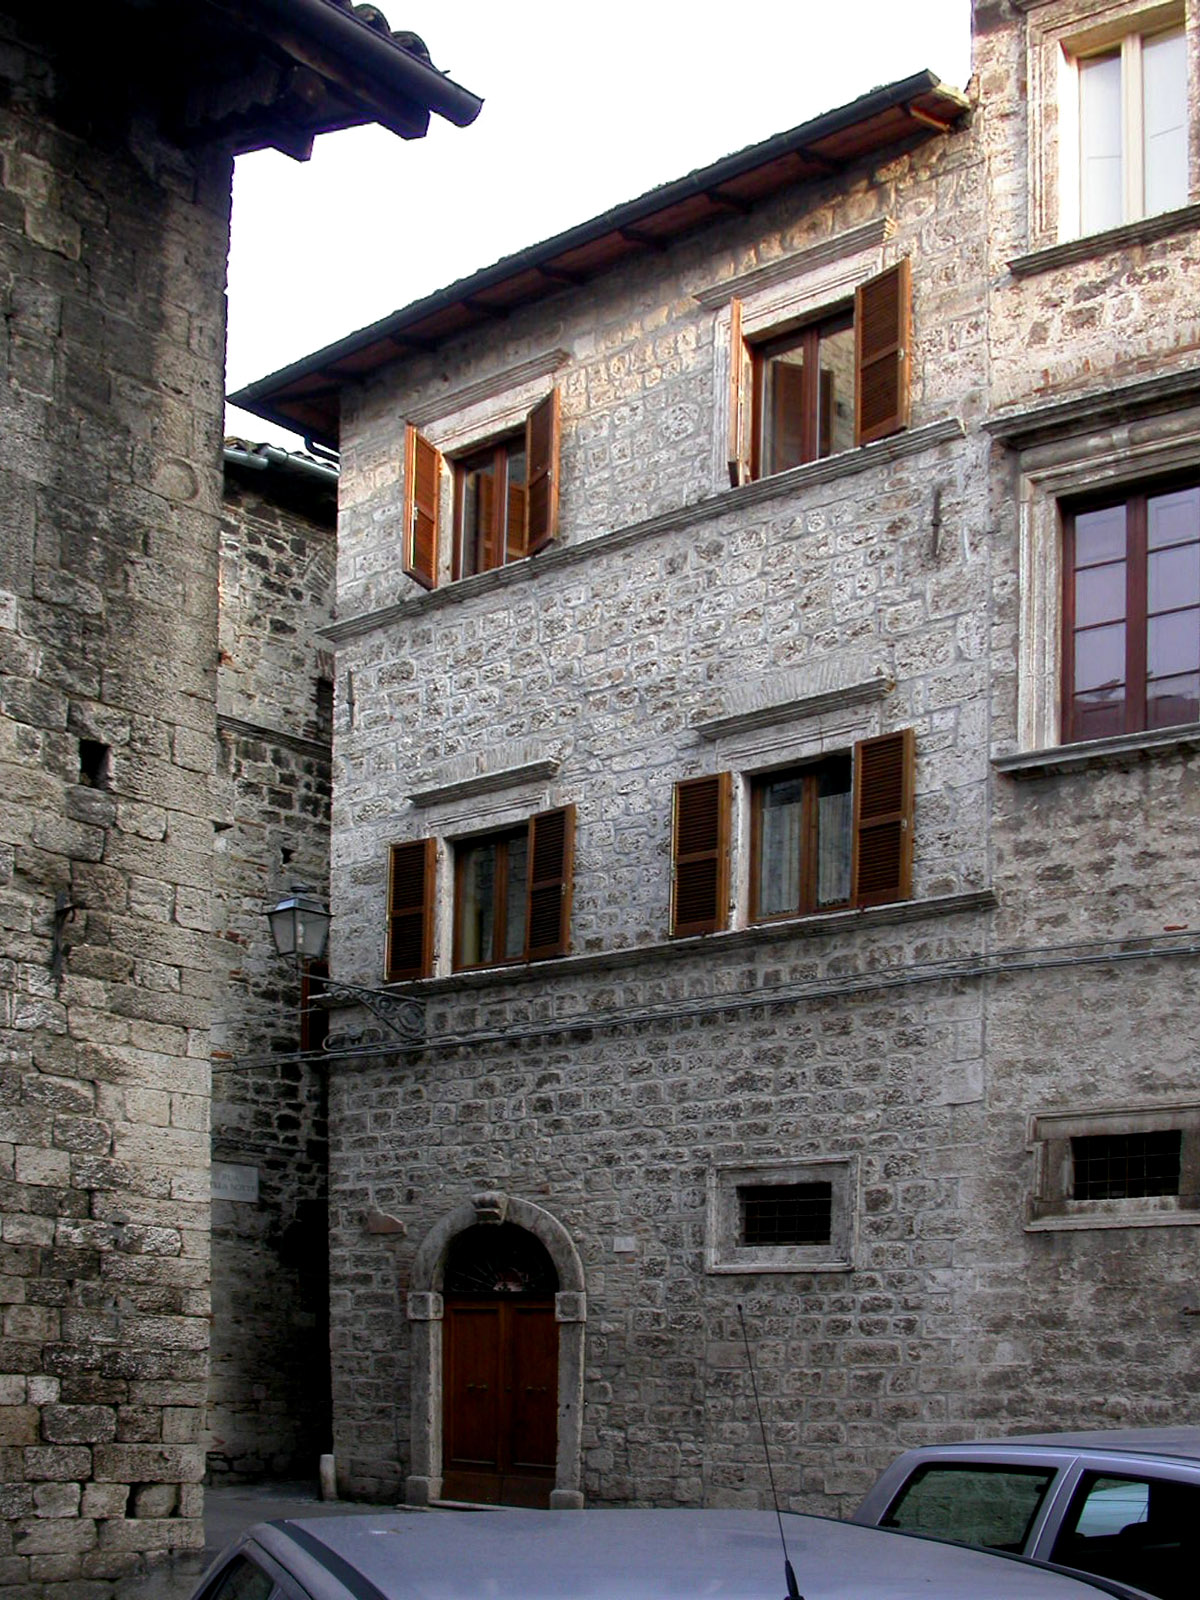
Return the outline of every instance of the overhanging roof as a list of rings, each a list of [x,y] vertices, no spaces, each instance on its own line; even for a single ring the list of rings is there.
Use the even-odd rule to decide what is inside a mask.
[[[666,248],[680,236],[723,216],[746,211],[787,186],[832,175],[866,156],[912,137],[950,131],[969,109],[966,98],[927,71],[888,86],[617,207],[592,220],[494,264],[236,392],[230,400],[266,420],[337,447],[341,389],[401,356],[431,349],[481,323],[491,321],[563,287],[583,284],[634,256]]]

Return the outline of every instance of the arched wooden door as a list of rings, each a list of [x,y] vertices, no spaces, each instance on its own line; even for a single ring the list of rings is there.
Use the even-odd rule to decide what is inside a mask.
[[[480,1224],[458,1235],[451,1247],[444,1278],[443,1355],[443,1498],[526,1506],[547,1506],[555,1478],[557,1447],[558,1333],[554,1307],[558,1279],[549,1254],[533,1235],[511,1224]]]

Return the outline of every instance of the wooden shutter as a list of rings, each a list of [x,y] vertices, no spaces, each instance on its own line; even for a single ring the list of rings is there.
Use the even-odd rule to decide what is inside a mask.
[[[528,873],[525,959],[536,960],[565,954],[568,949],[573,875],[575,809],[574,805],[533,815],[529,823]]]
[[[731,487],[736,487],[748,481],[751,475],[750,452],[750,411],[747,376],[748,354],[742,332],[742,301],[735,296],[730,303],[730,336],[728,468]]]
[[[430,976],[432,969],[434,888],[436,873],[436,847],[433,838],[392,846],[390,855],[386,981],[396,981]]]
[[[913,817],[915,774],[915,740],[912,728],[860,742],[854,750],[854,843],[851,898],[855,905],[866,906],[907,899],[912,893]]]
[[[440,494],[440,453],[409,424],[406,429],[405,468],[403,512],[404,572],[427,589],[436,587],[438,543],[438,514]]]
[[[557,533],[559,482],[560,418],[560,397],[557,387],[529,413],[526,426],[526,464],[527,486],[524,539],[524,555],[535,554],[553,541]]]
[[[911,324],[911,274],[909,258],[904,257],[893,267],[858,287],[855,299],[855,441],[858,446],[897,432],[909,426],[909,411]]]
[[[681,781],[675,785],[673,813],[672,878],[670,933],[673,938],[718,931],[726,926],[728,890],[730,774],[722,773],[709,777]]]

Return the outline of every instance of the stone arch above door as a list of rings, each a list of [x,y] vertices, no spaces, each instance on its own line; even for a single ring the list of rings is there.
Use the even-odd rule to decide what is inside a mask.
[[[581,1439],[586,1296],[582,1262],[570,1234],[552,1213],[528,1201],[496,1191],[481,1191],[446,1215],[426,1234],[413,1265],[407,1308],[411,1339],[411,1471],[406,1480],[406,1503],[424,1506],[440,1498],[442,1483],[442,1333],[444,1272],[452,1241],[461,1233],[480,1224],[509,1222],[533,1234],[548,1251],[558,1276],[559,1289],[555,1297],[555,1319],[559,1325],[558,1436],[555,1487],[550,1496],[551,1508],[578,1509],[584,1504],[581,1488]]]

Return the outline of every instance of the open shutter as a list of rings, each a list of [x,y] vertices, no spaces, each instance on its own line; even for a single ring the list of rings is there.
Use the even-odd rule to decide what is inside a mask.
[[[526,456],[527,490],[525,520],[524,555],[535,554],[553,541],[557,534],[560,432],[560,396],[557,387],[529,413],[526,426]]]
[[[750,404],[748,370],[749,358],[742,332],[742,301],[735,296],[730,303],[730,336],[728,468],[731,487],[736,487],[749,481],[751,473],[750,456]]]
[[[674,789],[670,936],[682,937],[724,929],[727,917],[730,801],[730,774],[721,773],[714,776],[677,782]]]
[[[893,267],[858,287],[855,299],[855,441],[858,446],[892,434],[909,426],[911,319],[911,272],[909,259],[905,256]]]
[[[912,891],[913,815],[915,776],[915,738],[912,728],[860,742],[854,752],[854,844],[852,900],[855,905],[866,906],[908,899]]]
[[[533,815],[529,823],[528,875],[525,959],[536,960],[565,954],[568,949],[573,875],[575,809],[574,805]]]
[[[436,853],[435,841],[430,838],[392,846],[390,854],[386,980],[390,982],[429,976],[432,970],[433,918]]]
[[[405,469],[403,510],[404,572],[427,589],[435,588],[437,575],[438,515],[440,492],[440,453],[409,424],[406,429]]]

